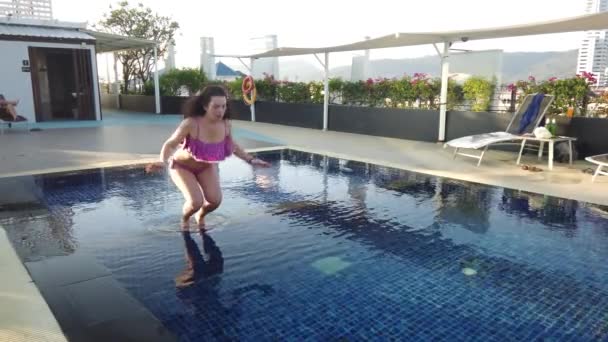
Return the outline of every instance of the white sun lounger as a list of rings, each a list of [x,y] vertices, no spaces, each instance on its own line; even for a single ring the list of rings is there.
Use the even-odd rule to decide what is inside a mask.
[[[602,168],[607,167],[608,169],[608,154],[602,154],[600,155],[590,156],[585,158],[585,160],[594,164],[598,165],[597,168],[592,177],[592,181],[593,183],[598,175],[603,175],[608,176],[608,172],[606,171],[602,171]]]
[[[502,142],[520,140],[521,136],[518,131],[519,125],[523,115],[531,103],[536,94],[529,94],[524,99],[522,103],[514,114],[505,131],[479,134],[462,137],[448,141],[444,144],[444,148],[449,146],[454,148],[454,159],[458,155],[479,159],[477,166],[480,165],[484,155],[490,145]],[[545,95],[541,103],[536,119],[528,125],[522,134],[531,134],[544,118],[546,112],[555,98],[551,95]],[[478,150],[484,148],[479,155],[459,152],[460,149],[471,149]]]

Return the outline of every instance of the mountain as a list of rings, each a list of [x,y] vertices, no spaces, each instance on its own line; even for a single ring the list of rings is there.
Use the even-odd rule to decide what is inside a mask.
[[[514,81],[527,79],[528,75],[534,75],[538,80],[547,79],[554,76],[560,78],[571,77],[575,75],[578,55],[578,50],[570,50],[561,52],[548,52],[532,53],[526,52],[510,53],[504,54],[503,65],[503,72],[505,83]]]
[[[502,83],[506,84],[519,80],[526,80],[530,74],[540,80],[549,78],[554,76],[560,78],[575,76],[578,50],[569,50],[567,51],[541,52],[509,52],[503,53],[502,70],[503,74]],[[417,72],[426,73],[432,76],[440,76],[440,59],[436,56],[425,56],[420,58],[402,59],[386,59],[372,60],[370,64],[371,73],[372,77],[399,77],[405,74],[411,75]],[[297,75],[297,81],[322,80],[322,70],[317,64],[299,61],[280,61],[280,68],[281,79],[288,78],[293,81]],[[458,64],[459,72],[475,74],[481,60],[474,58],[469,59],[460,57]],[[330,69],[330,77],[340,77],[346,80],[350,79],[351,66],[340,66]]]

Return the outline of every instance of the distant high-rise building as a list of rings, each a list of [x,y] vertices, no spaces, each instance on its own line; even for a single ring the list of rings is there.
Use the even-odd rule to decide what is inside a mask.
[[[370,50],[365,50],[363,56],[353,56],[351,64],[351,81],[356,81],[367,80],[370,76]],[[367,35],[364,39],[368,40],[371,38]]]
[[[49,20],[53,19],[52,10],[52,4],[51,0],[0,0],[0,17],[9,17],[21,19],[38,19]]]
[[[212,80],[216,78],[216,67],[214,53],[215,55],[214,45],[214,41],[213,37],[201,37],[200,40],[201,47],[200,60],[200,67],[206,75],[208,79]]]
[[[369,68],[370,64],[367,56],[353,56],[351,64],[351,81],[357,81],[366,80],[370,77]]]
[[[168,44],[167,51],[167,52],[165,60],[165,70],[168,71],[174,69],[175,69],[175,43],[176,42],[172,41]]]
[[[603,87],[608,86],[608,30],[596,30],[586,32],[579,50],[577,69],[577,73],[588,72],[593,73],[598,80],[597,85]],[[586,5],[585,10],[588,14],[608,11],[608,0],[586,0]]]
[[[269,58],[264,58],[255,60],[252,72],[253,78],[263,78],[265,74],[274,76],[275,79],[280,79],[279,70],[279,62],[278,57],[271,57]],[[278,48],[278,40],[276,35],[269,35],[261,37],[251,38],[252,47],[253,53],[259,53]]]

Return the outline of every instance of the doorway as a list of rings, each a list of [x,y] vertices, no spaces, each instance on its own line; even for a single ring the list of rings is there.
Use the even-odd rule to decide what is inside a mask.
[[[36,47],[29,47],[29,53],[34,100],[37,121],[68,120],[95,120],[94,91],[92,77],[91,52],[87,49],[40,48]]]

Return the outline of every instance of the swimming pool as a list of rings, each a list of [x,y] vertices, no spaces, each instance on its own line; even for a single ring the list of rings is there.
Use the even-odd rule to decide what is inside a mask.
[[[166,175],[145,175],[141,166],[94,170],[69,174],[34,176],[25,188],[36,199],[4,206],[1,210],[13,213],[0,220],[23,261],[40,260],[50,256],[83,253],[92,254],[137,299],[182,341],[243,340],[378,340],[429,339],[494,341],[550,339],[571,340],[607,340],[608,334],[608,208],[541,195],[430,176],[390,168],[290,150],[263,153],[273,164],[272,168],[255,170],[233,158],[220,167],[225,201],[207,220],[212,230],[204,235],[179,232],[179,214],[183,199]]]

